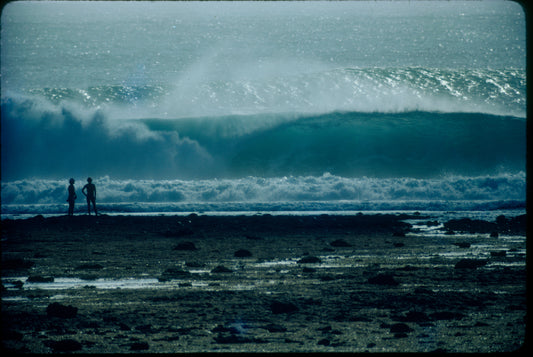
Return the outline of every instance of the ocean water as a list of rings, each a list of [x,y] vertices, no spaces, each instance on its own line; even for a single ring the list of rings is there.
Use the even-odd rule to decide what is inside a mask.
[[[512,1],[288,2],[12,2],[3,8],[1,20],[1,210],[2,218],[66,214],[68,178],[76,179],[78,214],[87,210],[80,191],[89,175],[97,186],[97,203],[104,214],[185,214],[190,212],[254,214],[258,212],[304,214],[309,212],[344,213],[388,211],[458,212],[471,216],[524,213],[526,205],[526,29],[524,10]]]

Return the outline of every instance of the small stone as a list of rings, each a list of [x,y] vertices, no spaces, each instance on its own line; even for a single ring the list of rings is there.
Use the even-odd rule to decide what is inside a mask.
[[[319,263],[322,261],[317,257],[311,256],[307,256],[299,260],[298,261],[297,263],[303,264],[308,263]]]
[[[380,285],[386,285],[395,286],[400,284],[396,281],[392,275],[386,274],[378,274],[377,276],[369,278],[368,283]]]
[[[173,250],[177,250],[192,251],[198,250],[193,242],[181,242],[173,248]]]
[[[237,250],[234,254],[235,257],[251,257],[252,255],[253,254],[249,251],[245,249],[239,249],[241,250]]]
[[[234,272],[232,270],[221,265],[219,265],[211,270],[212,273],[230,273]]]

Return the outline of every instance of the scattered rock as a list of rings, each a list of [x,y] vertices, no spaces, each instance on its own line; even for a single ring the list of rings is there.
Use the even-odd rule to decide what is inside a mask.
[[[173,249],[174,250],[193,251],[198,250],[193,242],[180,242],[180,243],[176,245]]]
[[[280,301],[275,301],[271,303],[270,308],[273,314],[290,313],[291,313],[295,312],[299,310],[297,306],[291,303],[279,302]]]
[[[369,278],[368,283],[380,285],[385,285],[396,286],[400,283],[396,281],[392,275],[388,274],[378,274],[377,276]]]
[[[456,263],[454,267],[456,269],[476,269],[479,267],[484,266],[488,263],[484,260],[468,259],[462,259]]]
[[[320,263],[321,261],[318,257],[312,256],[307,256],[297,261],[297,263],[302,264],[310,263],[311,264],[316,263]]]
[[[49,317],[70,318],[74,318],[77,314],[78,309],[75,307],[67,305],[63,305],[57,302],[56,302],[49,304],[46,310],[48,318]]]
[[[29,276],[27,280],[27,282],[36,283],[43,283],[54,282],[54,277],[33,276]]]
[[[238,249],[234,254],[235,257],[251,257],[252,255],[253,254],[249,251],[245,249]]]
[[[351,247],[351,245],[349,243],[342,239],[338,239],[330,243],[331,246],[338,247]]]
[[[211,270],[212,273],[231,273],[234,271],[221,265],[219,265]]]

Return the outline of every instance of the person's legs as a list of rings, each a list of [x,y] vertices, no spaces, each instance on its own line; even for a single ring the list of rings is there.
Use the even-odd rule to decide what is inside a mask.
[[[91,201],[88,197],[87,199],[88,213],[90,216],[90,205]]]
[[[94,198],[90,201],[92,201],[93,207],[95,214],[96,215],[97,215],[97,211],[96,207],[95,200]]]

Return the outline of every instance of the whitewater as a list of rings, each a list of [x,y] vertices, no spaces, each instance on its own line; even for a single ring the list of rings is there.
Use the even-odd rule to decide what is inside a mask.
[[[526,212],[526,110],[525,15],[517,3],[502,1],[462,2],[217,2],[149,3],[33,2],[11,3],[2,11],[1,125],[2,163],[1,218],[66,214],[68,179],[76,179],[77,214],[87,210],[80,191],[89,176],[96,185],[99,212],[109,214],[190,214],[322,213],[335,214],[394,211],[445,212],[487,218]]]

